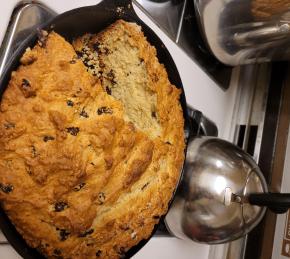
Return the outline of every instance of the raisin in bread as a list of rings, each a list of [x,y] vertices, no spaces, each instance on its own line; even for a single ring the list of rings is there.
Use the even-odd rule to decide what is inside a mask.
[[[154,226],[165,212],[177,182],[183,159],[183,125],[181,110],[177,102],[179,92],[170,84],[166,85],[164,97],[176,101],[171,104],[179,119],[174,126],[179,129],[172,132],[165,122],[170,108],[158,105],[158,91],[156,105],[160,136],[154,139],[129,121],[125,121],[125,105],[102,89],[96,77],[90,75],[70,44],[57,34],[52,32],[33,49],[28,49],[21,59],[21,66],[14,72],[1,100],[0,121],[0,196],[1,204],[16,228],[30,246],[36,248],[48,258],[121,258],[125,252],[145,238],[150,236]]]

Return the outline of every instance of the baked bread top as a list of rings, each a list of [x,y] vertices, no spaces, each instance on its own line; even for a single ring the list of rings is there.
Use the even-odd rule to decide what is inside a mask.
[[[290,11],[290,4],[289,0],[253,0],[251,3],[251,7],[253,16],[257,18],[268,18],[276,15],[280,15]]]
[[[32,49],[28,49],[21,59],[22,65],[11,75],[11,79],[1,101],[0,122],[0,201],[8,216],[29,245],[36,248],[48,258],[118,258],[144,238],[148,238],[159,219],[167,210],[168,203],[176,186],[183,160],[184,141],[182,112],[178,101],[179,91],[168,83],[164,67],[162,71],[166,86],[159,83],[160,90],[156,89],[158,121],[160,127],[158,136],[148,134],[129,120],[124,120],[126,108],[124,104],[103,90],[97,79],[90,75],[70,44],[57,34],[53,32]],[[177,119],[170,119],[170,107],[162,107],[170,102]],[[169,100],[158,103],[160,93]],[[175,124],[169,128],[166,119]],[[166,93],[161,92],[163,88],[167,89]]]

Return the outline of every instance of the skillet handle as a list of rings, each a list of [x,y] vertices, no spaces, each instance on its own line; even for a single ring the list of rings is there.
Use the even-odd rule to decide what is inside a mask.
[[[206,117],[199,111],[189,107],[187,107],[187,115],[188,113],[190,127],[189,138],[191,138],[203,136],[210,136],[217,137],[218,135],[218,131],[217,127],[211,120]]]
[[[190,134],[192,135],[189,137],[199,137],[201,134],[201,126],[203,114],[199,111],[188,108],[189,117],[190,121],[191,130]]]

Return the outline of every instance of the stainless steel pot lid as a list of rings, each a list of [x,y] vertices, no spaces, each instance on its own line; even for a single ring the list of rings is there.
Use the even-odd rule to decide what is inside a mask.
[[[267,192],[267,186],[262,176],[259,171],[253,170],[256,166],[252,159],[241,150],[229,143],[216,138],[201,138],[195,140],[189,145],[189,149],[183,188],[187,191],[183,210],[182,223],[182,228],[186,235],[192,239],[200,242],[215,243],[226,242],[238,238],[251,230],[259,222],[265,211],[263,207],[254,206],[244,202],[244,198],[249,192],[262,193]]]
[[[257,165],[251,157],[238,147],[226,141],[216,138],[203,137],[201,138],[193,138],[189,143],[185,168],[184,175],[172,206],[166,218],[166,223],[171,232],[177,237],[210,244],[218,244],[232,241],[243,236],[252,230],[261,220],[265,212],[267,207],[276,213],[283,213],[287,211],[290,206],[290,194],[272,193],[268,193],[267,185],[263,176]]]

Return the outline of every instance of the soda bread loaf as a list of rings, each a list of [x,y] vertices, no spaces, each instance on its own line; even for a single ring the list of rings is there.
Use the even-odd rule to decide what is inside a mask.
[[[184,157],[183,117],[179,101],[180,91],[169,83],[165,69],[157,60],[155,49],[149,45],[138,27],[124,22],[117,22],[125,25],[114,30],[125,46],[118,42],[116,46],[125,56],[129,52],[135,62],[138,54],[138,63],[132,63],[120,55],[111,57],[118,65],[108,63],[102,72],[103,76],[92,76],[78,57],[72,46],[59,35],[53,32],[41,39],[33,49],[27,49],[21,60],[19,68],[14,72],[1,100],[0,123],[0,198],[2,206],[18,231],[30,246],[37,249],[48,258],[122,258],[127,251],[143,239],[147,239],[162,215],[166,213],[170,199],[178,181]],[[123,74],[132,73],[131,83],[120,76]],[[109,56],[99,55],[97,61],[106,63]],[[127,42],[129,36],[131,32],[133,54]],[[125,83],[131,88],[125,90]],[[109,54],[115,49],[108,49]],[[131,96],[128,91],[135,91]],[[111,82],[113,76],[116,84]],[[133,29],[127,32],[127,27]],[[113,75],[107,75],[112,70]],[[124,70],[116,72],[118,68]]]

